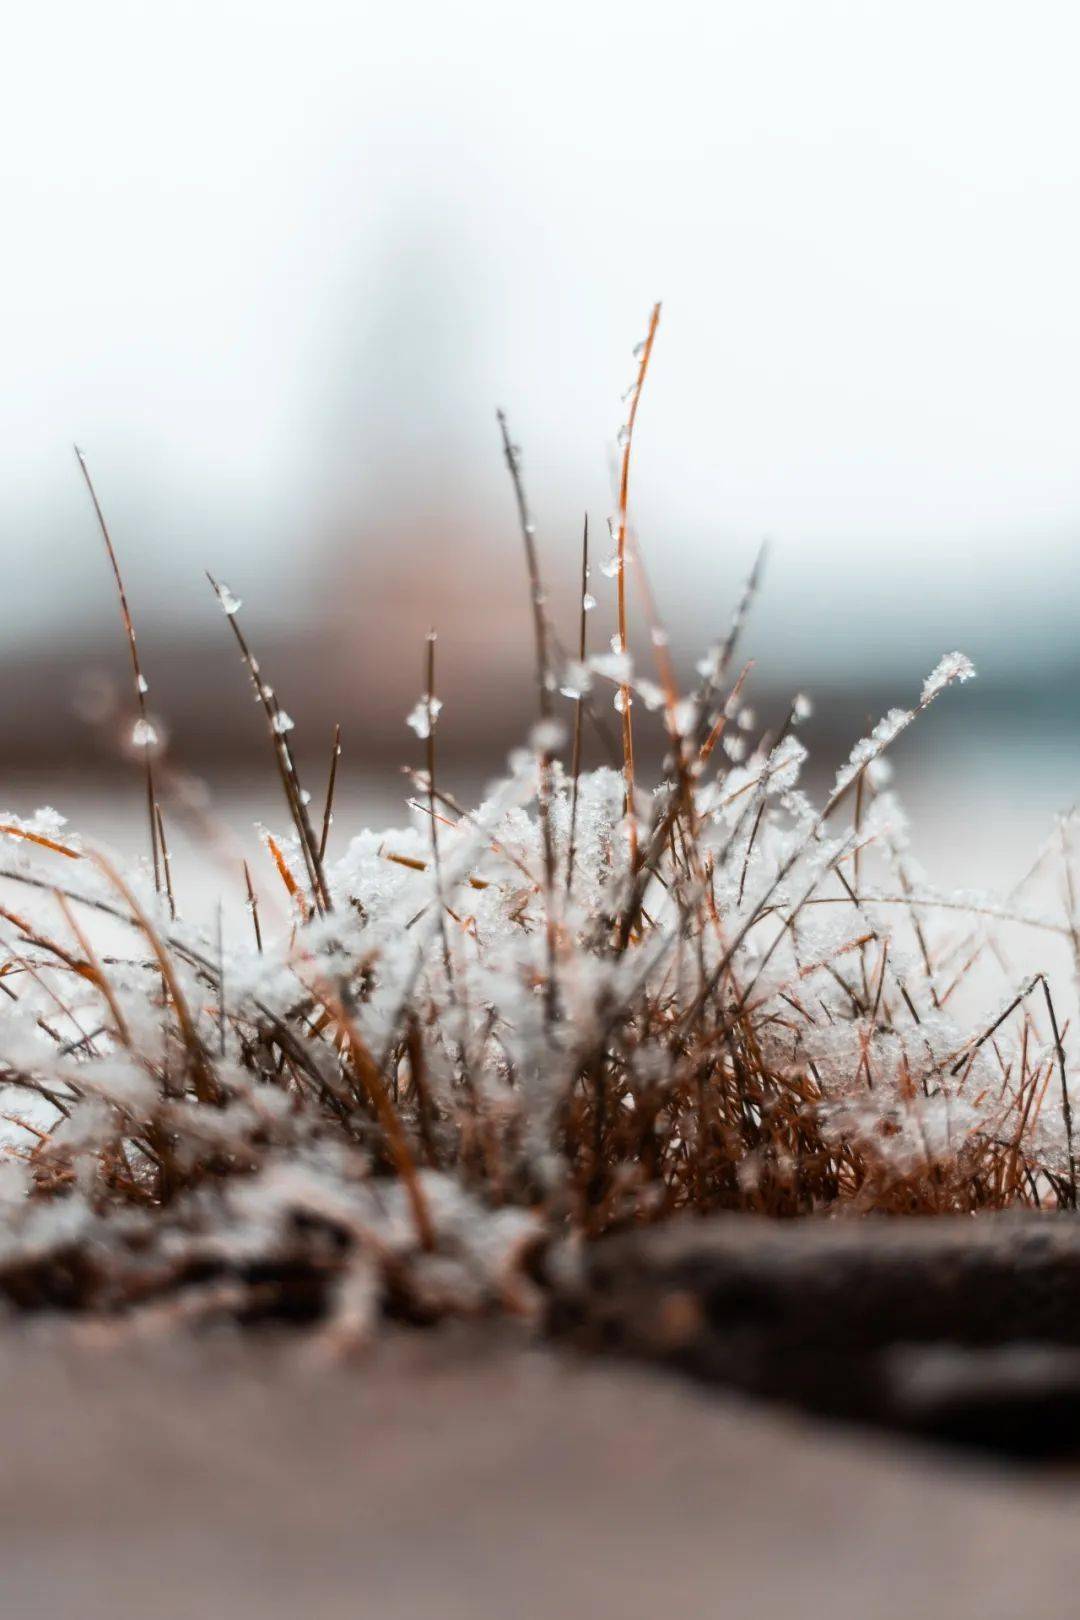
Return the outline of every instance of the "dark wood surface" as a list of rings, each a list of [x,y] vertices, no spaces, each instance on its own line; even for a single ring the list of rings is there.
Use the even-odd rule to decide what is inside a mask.
[[[774,1222],[739,1215],[673,1224],[608,1240],[587,1251],[561,1286],[551,1314],[555,1331],[586,1347],[671,1364],[712,1382],[799,1404],[839,1417],[885,1424],[1016,1454],[1080,1455],[1080,1220],[1070,1215],[1010,1214],[998,1216]]]

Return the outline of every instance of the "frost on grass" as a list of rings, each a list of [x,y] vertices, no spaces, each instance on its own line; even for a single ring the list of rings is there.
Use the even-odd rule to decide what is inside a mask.
[[[540,1248],[569,1234],[587,1237],[687,1210],[967,1212],[1022,1203],[1070,1207],[1077,1189],[1063,1017],[1042,977],[997,986],[990,1006],[964,1004],[965,977],[1006,921],[1067,943],[1076,932],[1067,909],[1033,912],[1021,888],[1002,901],[932,892],[910,859],[903,810],[885,782],[885,753],[916,712],[895,708],[854,748],[821,806],[799,787],[807,749],[789,730],[755,743],[756,721],[719,651],[704,662],[698,696],[678,698],[668,719],[669,761],[651,792],[637,784],[631,830],[624,774],[605,767],[573,775],[553,754],[567,743],[563,725],[548,719],[512,758],[509,777],[473,812],[442,804],[433,829],[430,803],[416,802],[411,826],[358,832],[334,856],[320,857],[305,819],[266,839],[267,874],[280,885],[288,920],[226,950],[183,921],[142,868],[123,874],[70,836],[56,812],[1,819],[2,905],[0,1292],[17,1303],[117,1310],[164,1292],[193,1308],[322,1316],[345,1333],[365,1332],[386,1307],[425,1319],[449,1312],[530,1307]],[[953,654],[927,680],[919,710],[972,670]],[[592,659],[592,671],[620,684],[634,679],[623,653]],[[1063,821],[1042,859],[1071,859],[1072,821]],[[564,686],[575,706],[589,702],[587,669],[576,667]],[[424,738],[439,704],[424,696],[408,722]],[[115,936],[106,952],[94,944],[104,919]],[[646,703],[660,690],[635,681]],[[810,712],[800,695],[790,722]]]
[[[953,652],[943,656],[924,684],[921,696],[921,705],[925,706],[953,681],[965,682],[973,678],[976,673],[974,666],[966,656],[958,652]]]
[[[471,811],[437,787],[434,631],[428,636],[427,689],[407,718],[425,757],[406,826],[331,836],[333,771],[321,819],[297,773],[292,724],[250,650],[233,593],[210,577],[265,718],[285,806],[282,828],[265,831],[263,879],[245,878],[250,936],[244,945],[192,926],[172,886],[155,773],[168,736],[144,716],[145,684],[135,662],[138,721],[131,737],[151,810],[152,859],[125,872],[71,834],[55,812],[0,818],[0,1297],[18,1305],[121,1311],[164,1297],[176,1311],[321,1318],[345,1342],[368,1333],[385,1311],[427,1321],[449,1313],[535,1309],[554,1244],[561,1264],[586,1240],[688,1211],[748,1210],[779,1216],[980,1211],[1016,1205],[1077,1208],[1069,1013],[1057,978],[1010,968],[1016,929],[1080,968],[1072,817],[1060,821],[1025,879],[1004,897],[936,893],[915,864],[887,756],[895,741],[973,667],[958,652],[943,657],[910,707],[892,709],[851,750],[822,803],[805,791],[807,696],[797,693],[784,715],[755,714],[734,656],[760,573],[759,557],[728,631],[696,666],[697,686],[681,693],[664,629],[649,606],[650,674],[634,667],[623,567],[639,554],[626,510],[631,436],[660,313],[655,307],[627,395],[613,555],[598,571],[618,581],[616,631],[604,653],[591,650],[583,612],[571,652],[550,621],[518,452],[499,416],[531,582],[539,722],[509,759],[507,778]],[[668,751],[657,781],[645,782],[632,735],[654,709]],[[580,768],[585,738],[619,735],[623,768]],[[257,901],[266,881],[278,884],[283,923]],[[580,608],[593,611],[585,530]],[[134,662],[134,632],[121,585],[121,608]]]
[[[223,611],[228,617],[234,617],[242,607],[242,602],[230,589],[225,583],[221,582],[218,587],[218,598]]]
[[[435,696],[424,695],[417,702],[406,718],[406,725],[421,739],[427,739],[434,730],[443,702]]]

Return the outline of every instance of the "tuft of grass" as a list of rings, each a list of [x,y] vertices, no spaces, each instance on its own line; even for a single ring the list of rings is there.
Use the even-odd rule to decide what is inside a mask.
[[[231,591],[210,578],[262,710],[287,829],[265,837],[287,918],[271,928],[244,865],[251,943],[233,951],[186,922],[173,887],[164,813],[179,778],[155,736],[119,562],[83,455],[78,455],[114,575],[134,673],[136,743],[147,800],[150,867],[128,871],[64,833],[50,814],[0,821],[5,886],[26,899],[0,908],[0,1101],[7,1130],[0,1167],[0,1292],[17,1305],[120,1311],[165,1294],[189,1310],[327,1318],[334,1332],[362,1336],[385,1309],[424,1320],[455,1312],[535,1308],[543,1249],[693,1212],[749,1211],[778,1217],[1076,1209],[1077,1165],[1064,1026],[1044,973],[1012,986],[980,1017],[957,1011],[972,971],[995,953],[1002,925],[1032,927],[1067,943],[1080,965],[1068,819],[1028,876],[1056,861],[1063,875],[1060,916],[1026,911],[1024,885],[1000,905],[937,894],[917,878],[885,760],[890,744],[972,668],[960,654],[946,655],[910,708],[892,711],[852,751],[820,806],[801,792],[803,696],[763,731],[743,702],[750,672],[738,652],[762,571],[759,557],[727,633],[706,654],[692,690],[682,691],[629,518],[632,439],[659,324],[656,307],[631,385],[612,531],[618,622],[611,652],[587,656],[590,569],[586,520],[572,658],[551,621],[519,451],[498,417],[525,554],[536,655],[538,720],[497,793],[469,811],[439,781],[435,632],[424,643],[423,694],[408,720],[424,744],[410,826],[386,836],[360,830],[333,859],[330,848],[341,733],[336,732],[320,810],[300,779],[291,721],[258,662]],[[657,783],[645,790],[634,758],[634,705],[661,713],[667,749]],[[629,571],[635,571],[656,678],[636,669],[630,651]],[[587,770],[585,723],[602,735],[609,704],[619,716],[621,760]],[[94,940],[103,923],[125,944],[106,953]]]

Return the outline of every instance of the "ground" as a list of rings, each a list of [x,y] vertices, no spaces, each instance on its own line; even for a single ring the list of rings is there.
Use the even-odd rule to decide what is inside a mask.
[[[675,1376],[538,1348],[493,1329],[394,1333],[362,1358],[326,1366],[296,1339],[148,1335],[118,1343],[100,1329],[12,1324],[0,1336],[0,1411],[5,1465],[0,1474],[0,1565],[5,1617],[59,1620],[296,1620],[423,1620],[549,1620],[553,1616],[728,1616],[754,1620],[797,1614],[884,1619],[920,1614],[989,1620],[1060,1613],[1080,1583],[1080,1477],[1021,1472],[787,1414],[686,1384]]]

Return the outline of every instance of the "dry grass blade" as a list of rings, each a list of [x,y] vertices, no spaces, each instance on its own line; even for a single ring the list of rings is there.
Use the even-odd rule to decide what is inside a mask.
[[[629,650],[626,557],[630,471],[634,429],[660,317],[660,302],[653,307],[646,337],[641,347],[637,375],[631,393],[627,420],[621,433],[622,453],[618,495],[616,542],[617,586],[617,630],[621,652],[628,656]],[[624,763],[632,856],[637,856],[637,835],[634,808],[634,763],[631,709],[632,695],[625,682],[620,688]]]
[[[318,858],[321,865],[325,861],[326,851],[333,819],[333,808],[338,768],[341,756],[341,726],[336,724],[331,753],[331,759],[318,852]]]
[[[540,574],[534,524],[529,508],[522,478],[520,450],[511,440],[505,412],[499,410],[497,416],[505,462],[512,481],[520,529],[524,545],[528,573],[534,630],[539,713],[542,720],[550,718],[553,682],[551,677],[546,599]]]
[[[0,834],[28,841],[40,847],[65,856],[70,859],[81,859],[80,852],[71,849],[45,836],[26,829],[19,828],[9,824],[0,824]]]
[[[571,768],[573,785],[572,792],[566,873],[566,891],[569,896],[572,889],[582,753],[582,720],[583,694],[578,693],[575,702]],[[578,661],[584,670],[587,651],[587,619],[590,605],[589,586],[589,538],[588,517],[586,513],[583,524],[579,614],[579,630]]]
[[[101,505],[83,451],[76,445],[74,451],[92,503],[114,578],[131,661],[135,700],[139,718],[137,737],[143,758],[146,799],[155,887],[160,893],[161,881],[158,835],[157,803],[152,760],[153,730],[148,717],[146,698],[148,686],[141,668],[134,626],[117,557]]]
[[[281,707],[273,690],[263,679],[260,667],[238,622],[238,603],[234,606],[224,587],[207,571],[207,578],[226,616],[266,719],[282,786],[306,866],[312,897],[316,910],[327,911],[332,909],[330,896],[307,810],[307,799],[299,778],[288,737],[292,722]]]

